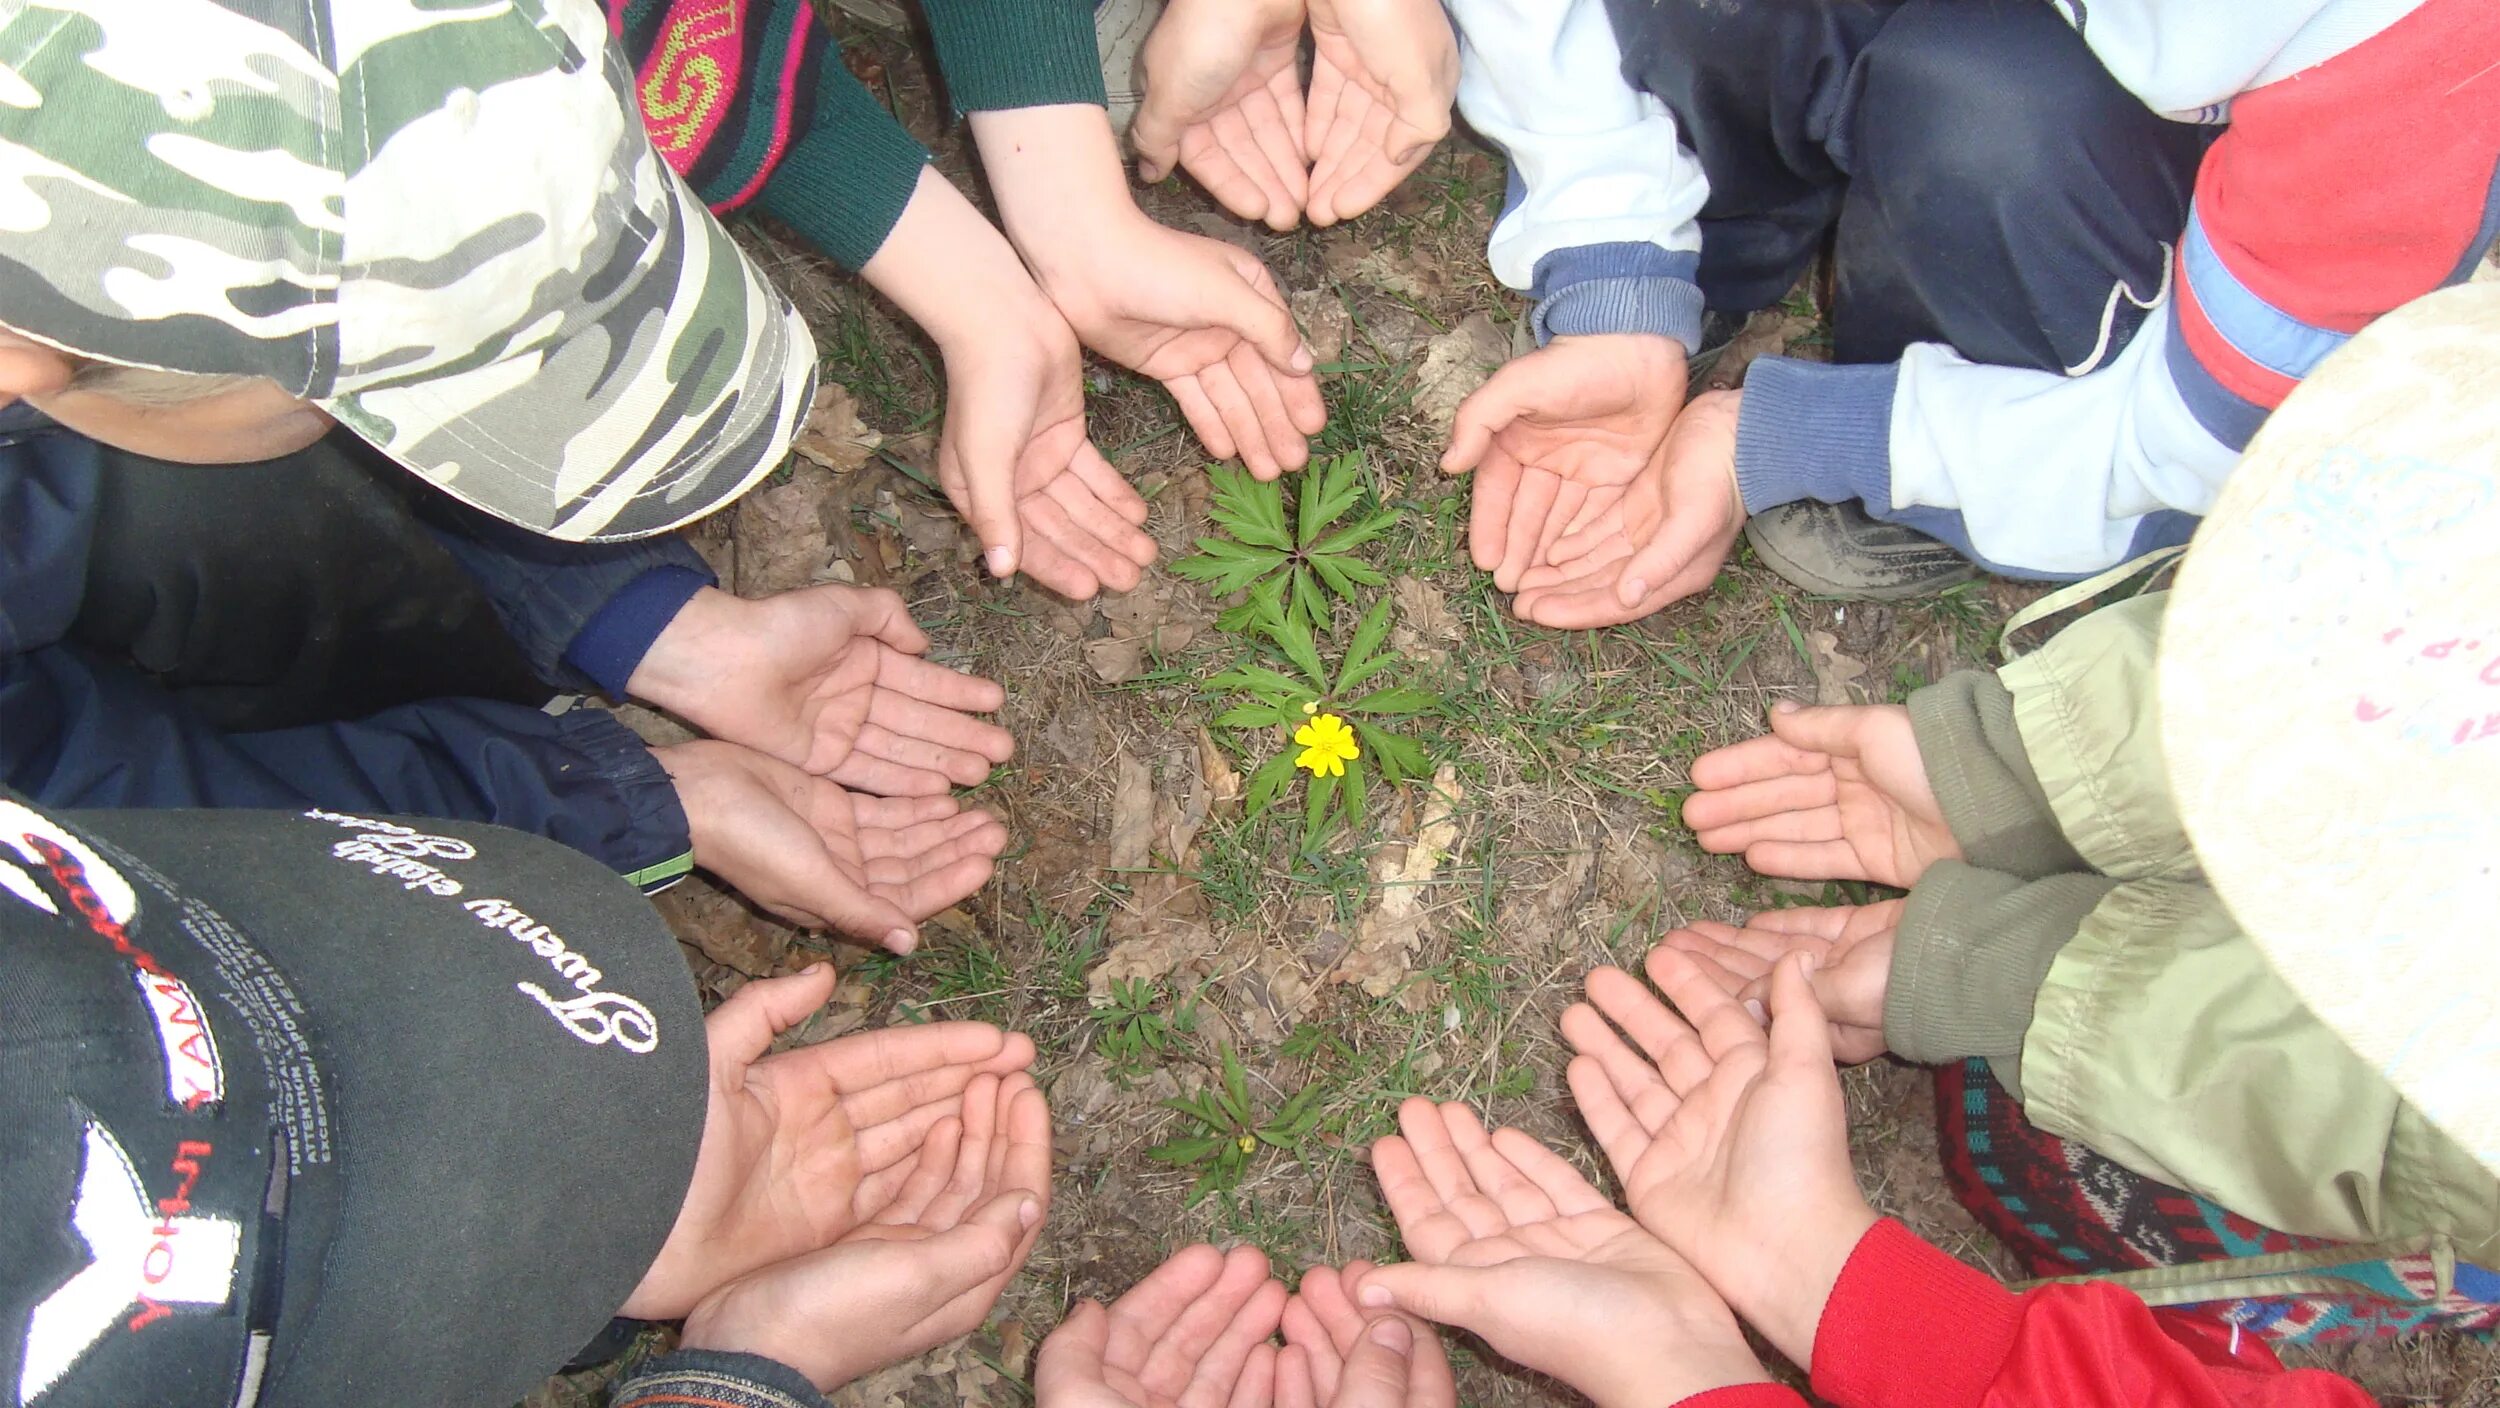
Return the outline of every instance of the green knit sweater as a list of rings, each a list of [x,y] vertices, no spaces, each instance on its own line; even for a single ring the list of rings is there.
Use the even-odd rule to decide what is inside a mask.
[[[910,198],[928,154],[850,74],[831,35],[803,0],[606,0],[633,74],[637,106],[662,157],[719,213],[752,204],[784,222],[835,261],[855,270],[876,255]],[[1105,103],[1088,0],[925,0],[925,10],[953,107],[963,113],[1071,103]]]

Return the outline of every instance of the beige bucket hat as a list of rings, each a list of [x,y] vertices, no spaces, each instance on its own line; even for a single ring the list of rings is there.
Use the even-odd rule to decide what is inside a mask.
[[[2436,292],[2376,322],[2321,364],[2269,420],[2222,491],[2188,555],[2166,615],[2158,665],[2162,739],[2182,818],[2215,890],[2305,1003],[2460,1145],[2500,1172],[2500,284],[2482,283]]]

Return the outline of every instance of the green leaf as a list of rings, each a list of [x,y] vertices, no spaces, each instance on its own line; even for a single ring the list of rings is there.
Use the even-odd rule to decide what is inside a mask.
[[[1320,591],[1315,576],[1308,566],[1297,566],[1292,573],[1292,608],[1288,615],[1289,619],[1298,619],[1313,630],[1326,630],[1333,623],[1333,616],[1326,597]],[[1326,677],[1323,673],[1314,677],[1323,683]]]
[[[1266,666],[1252,663],[1235,667],[1210,678],[1206,684],[1210,690],[1244,690],[1266,698],[1289,701],[1307,698],[1310,692],[1306,684]]]
[[[1216,1136],[1188,1136],[1174,1139],[1146,1151],[1149,1158],[1178,1166],[1185,1166],[1202,1162],[1214,1155],[1229,1141]]]
[[[1288,617],[1282,629],[1275,634],[1275,639],[1287,656],[1308,678],[1315,693],[1325,693],[1329,676],[1322,662],[1310,627],[1299,619]]]
[[[1245,814],[1253,819],[1263,813],[1290,781],[1295,771],[1294,750],[1288,747],[1260,767],[1251,778],[1245,793]]]
[[[1346,770],[1340,790],[1344,812],[1350,826],[1359,826],[1364,817],[1366,786],[1363,760],[1359,758],[1346,762]]]
[[[1385,509],[1376,512],[1318,542],[1306,542],[1305,549],[1310,554],[1341,554],[1379,537],[1395,524],[1398,515],[1394,509]]]
[[[1351,688],[1348,681],[1356,677],[1356,671],[1370,660],[1386,639],[1390,625],[1391,602],[1383,598],[1360,621],[1349,642],[1342,660],[1335,692],[1343,694]]]
[[[1251,531],[1234,533],[1247,542],[1264,541],[1278,548],[1291,548],[1283,504],[1283,485],[1277,481],[1262,482],[1243,468],[1229,465],[1210,466],[1210,482],[1213,491],[1211,509],[1248,525]]]
[[[1360,500],[1363,492],[1362,474],[1363,458],[1359,451],[1339,456],[1306,470],[1303,478],[1297,527],[1300,541],[1307,546],[1326,528]]]
[[[1384,573],[1355,557],[1338,555],[1314,555],[1306,560],[1314,564],[1325,562],[1332,564],[1342,575],[1356,583],[1368,586],[1382,586],[1387,580]],[[1352,595],[1349,590],[1345,595],[1350,600]]]
[[[1346,712],[1388,716],[1417,714],[1438,708],[1442,702],[1439,696],[1410,685],[1399,685],[1375,691],[1341,706]]]
[[[1246,1072],[1234,1048],[1227,1042],[1219,1042],[1224,1093],[1229,1099],[1229,1109],[1239,1123],[1246,1125],[1250,1119],[1249,1094],[1246,1081]]]
[[[1311,849],[1323,833],[1330,809],[1338,787],[1339,778],[1324,776],[1314,776],[1311,782],[1306,814],[1305,850]]]
[[[1353,723],[1362,747],[1379,766],[1387,779],[1393,784],[1428,775],[1430,768],[1429,757],[1423,748],[1409,740],[1358,719]]]
[[[1235,728],[1258,728],[1279,726],[1300,715],[1299,707],[1266,701],[1238,704],[1216,716],[1212,722],[1214,727]]]
[[[1315,574],[1339,597],[1349,600],[1353,598],[1357,584],[1347,570],[1353,560],[1322,556],[1314,556],[1306,560],[1306,567]]]
[[[1356,688],[1380,673],[1402,662],[1403,657],[1395,652],[1389,652],[1365,662],[1358,668],[1350,668],[1340,679],[1335,693],[1339,695],[1349,694]]]

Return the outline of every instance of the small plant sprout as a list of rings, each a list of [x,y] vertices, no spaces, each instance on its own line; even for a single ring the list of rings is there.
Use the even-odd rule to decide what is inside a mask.
[[[1210,1193],[1237,1187],[1261,1145],[1297,1154],[1303,1141],[1319,1128],[1324,1115],[1321,1103],[1326,1087],[1315,1083],[1298,1092],[1270,1117],[1261,1114],[1251,1100],[1245,1070],[1235,1050],[1227,1043],[1220,1045],[1221,1079],[1195,1096],[1166,1100],[1163,1106],[1184,1116],[1192,1130],[1147,1151],[1150,1158],[1182,1168],[1197,1167],[1202,1171],[1188,1198],[1193,1207]]]
[[[1279,591],[1253,592],[1254,627],[1278,648],[1297,673],[1291,674],[1264,664],[1247,663],[1212,677],[1209,687],[1248,695],[1213,721],[1219,728],[1272,731],[1292,741],[1255,769],[1246,788],[1245,813],[1255,818],[1278,800],[1299,770],[1310,773],[1303,846],[1308,850],[1339,816],[1352,825],[1363,820],[1371,770],[1392,786],[1430,773],[1430,759],[1423,746],[1393,730],[1393,720],[1439,712],[1444,702],[1439,695],[1409,684],[1391,682],[1391,673],[1404,664],[1403,656],[1383,648],[1390,628],[1391,604],[1385,599],[1375,604],[1358,624],[1335,671],[1327,669],[1310,629],[1286,610]]]
[[[1363,457],[1358,451],[1316,463],[1300,476],[1290,519],[1283,480],[1262,483],[1238,467],[1210,466],[1212,519],[1227,536],[1197,539],[1198,554],[1172,563],[1176,575],[1207,583],[1218,596],[1271,585],[1285,613],[1313,632],[1326,629],[1331,619],[1330,594],[1352,602],[1358,587],[1384,585],[1387,577],[1354,554],[1397,522],[1396,510],[1381,508],[1340,526],[1364,495]],[[1231,608],[1218,617],[1219,628],[1237,632],[1250,629],[1258,608],[1254,602]]]

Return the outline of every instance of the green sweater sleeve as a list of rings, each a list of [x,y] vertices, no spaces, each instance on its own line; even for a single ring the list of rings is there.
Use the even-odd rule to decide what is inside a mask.
[[[1085,0],[924,0],[924,8],[953,106],[964,113],[1077,103],[1106,104],[1091,5]]]
[[[1908,707],[1927,777],[1954,837],[1973,866],[2033,878],[2090,869],[2063,834],[2015,724],[2015,698],[1994,673],[1964,670],[1911,694]]]
[[[1985,1056],[2000,1080],[2019,1099],[2022,1093],[2021,1054],[2033,1018],[2034,998],[2052,965],[2087,917],[2119,882],[2089,874],[2057,875],[2033,881],[1955,861],[1939,861],[1914,886],[1902,911],[1886,990],[1884,1029],[1887,1046],[1906,1060],[1933,1064]]]
[[[784,223],[825,255],[854,272],[864,266],[884,243],[911,198],[928,154],[849,72],[829,39],[817,69],[812,115],[755,196],[756,207]]]

